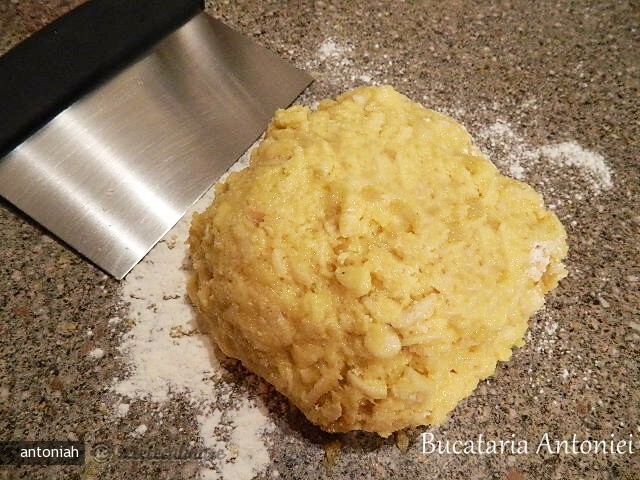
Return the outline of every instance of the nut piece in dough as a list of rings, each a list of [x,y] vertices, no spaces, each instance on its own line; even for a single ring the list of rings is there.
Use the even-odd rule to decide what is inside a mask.
[[[540,195],[527,185],[502,175],[474,144],[464,127],[450,118],[421,106],[387,86],[360,88],[320,103],[315,112],[301,105],[277,111],[262,142],[252,153],[250,165],[219,186],[213,204],[203,213],[194,215],[189,240],[194,273],[187,287],[191,298],[210,326],[210,331],[221,350],[273,384],[313,422],[328,431],[341,432],[358,429],[386,435],[405,427],[441,423],[460,400],[469,395],[480,381],[493,373],[497,362],[509,359],[513,346],[521,346],[529,317],[544,304],[544,297],[566,273],[561,261],[567,255],[566,234],[556,215],[545,209]]]

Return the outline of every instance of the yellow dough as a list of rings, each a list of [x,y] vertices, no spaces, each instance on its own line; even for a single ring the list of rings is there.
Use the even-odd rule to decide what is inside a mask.
[[[412,102],[389,86],[360,88],[320,103],[315,112],[301,105],[277,111],[260,145],[253,151],[250,166],[219,185],[214,203],[203,213],[194,215],[189,240],[194,273],[187,287],[191,298],[208,323],[212,336],[225,354],[234,357],[286,395],[311,421],[327,431],[367,430],[385,436],[404,427],[441,423],[460,400],[469,395],[480,380],[493,374],[497,361],[509,359],[513,346],[522,346],[529,317],[544,304],[544,296],[567,274],[561,262],[567,253],[566,234],[556,215],[544,208],[542,197],[526,184],[501,175],[473,143],[465,128],[450,118]]]

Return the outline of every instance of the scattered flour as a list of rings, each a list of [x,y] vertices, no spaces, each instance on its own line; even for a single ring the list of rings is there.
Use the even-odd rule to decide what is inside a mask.
[[[573,168],[580,178],[586,180],[588,187],[594,195],[613,188],[612,173],[603,156],[599,154],[586,149],[575,142],[563,142],[535,147],[529,144],[509,123],[503,120],[498,120],[492,124],[479,130],[476,136],[479,141],[485,148],[490,158],[509,175],[520,180],[527,180],[531,175],[544,171],[544,177],[550,177],[549,172],[571,181],[572,172],[568,167]],[[574,200],[585,200],[584,191],[574,188]],[[565,186],[570,189],[571,182]],[[543,187],[546,185],[536,185],[536,187]]]
[[[318,49],[317,56],[321,61],[331,60],[333,61],[337,61],[339,65],[346,65],[350,62],[344,57],[351,49],[349,46],[340,44],[331,38],[328,38],[321,43]]]
[[[586,176],[590,181],[594,190],[598,191],[602,189],[606,190],[611,188],[613,184],[611,176],[611,172],[602,155],[590,151],[573,142],[564,142],[556,144],[540,147],[537,152],[541,158],[545,158],[555,164],[562,166],[569,166],[578,168],[580,172]]]
[[[209,336],[199,332],[195,314],[187,299],[185,287],[188,274],[184,263],[188,254],[186,243],[192,212],[207,208],[214,195],[213,188],[185,214],[181,220],[128,275],[122,284],[123,299],[129,302],[129,319],[133,325],[123,338],[119,350],[128,365],[128,376],[114,381],[113,391],[123,398],[163,404],[179,396],[191,402],[199,428],[202,445],[208,450],[213,450],[215,460],[201,460],[202,466],[200,474],[202,478],[249,479],[262,472],[269,464],[269,455],[263,436],[274,426],[252,398],[233,403],[223,412],[211,407],[219,402],[228,402],[234,386],[220,379],[224,370],[217,361]],[[120,403],[115,410],[116,417],[125,417],[129,410],[129,403]],[[229,171],[239,170],[248,164],[248,152]],[[143,436],[147,425],[141,425],[132,432],[132,436]],[[121,321],[115,317],[108,322],[114,325]]]
[[[140,437],[144,435],[147,431],[148,427],[144,424],[142,424],[132,431],[130,435],[134,437]]]
[[[120,418],[125,418],[128,413],[130,406],[129,404],[125,403],[121,403],[117,405],[116,410],[116,416]]]
[[[186,332],[197,331],[196,320],[185,296],[187,273],[181,265],[184,259],[186,246],[181,243],[180,248],[169,249],[166,243],[161,241],[127,277],[122,286],[125,297],[130,303],[130,316],[134,325],[124,338],[120,350],[131,364],[130,375],[115,385],[115,392],[127,397],[143,398],[156,402],[166,402],[174,394],[187,394],[196,401],[205,399],[210,392],[210,386],[203,380],[214,375],[218,367],[210,350],[207,337],[203,335],[172,336],[171,331],[176,327]],[[190,215],[186,215],[172,231],[186,240]]]
[[[218,410],[213,410],[209,415],[202,415],[197,418],[203,437],[203,442],[207,448],[215,449],[221,452],[224,459],[221,469],[222,479],[240,479],[253,478],[258,472],[255,467],[268,465],[270,460],[268,452],[263,442],[251,441],[255,436],[267,433],[272,427],[267,418],[253,403],[245,399],[238,408],[222,413]],[[201,472],[205,478],[216,478],[217,472],[213,469],[206,469]],[[215,436],[215,428],[221,430],[220,436],[229,440],[223,442]],[[232,428],[224,427],[231,421]]]
[[[227,459],[222,469],[223,477],[231,479],[250,478],[255,475],[254,465],[266,465],[269,461],[269,455],[264,445],[258,442],[251,442],[247,443],[247,439],[255,435],[255,431],[265,432],[269,426],[266,418],[262,412],[249,403],[244,403],[236,413],[237,415],[235,420],[236,426],[231,435],[232,446],[227,452]]]
[[[309,59],[300,67],[311,72],[316,77],[343,86],[345,90],[365,84],[379,84],[374,79],[379,76],[379,72],[372,70],[368,70],[356,67],[352,58],[355,49],[351,43],[337,40],[333,38],[327,38],[318,45],[315,55]]]
[[[558,323],[555,321],[550,321],[545,324],[544,329],[545,327],[545,332],[549,337],[554,336],[558,327]]]
[[[205,412],[196,416],[196,419],[202,434],[202,442],[205,447],[211,449],[223,449],[225,445],[216,435],[216,430],[220,425],[222,417],[222,413],[219,409],[214,409],[205,414]]]
[[[525,168],[523,164],[531,163],[535,161],[535,153],[530,146],[526,144],[525,140],[518,134],[514,130],[508,123],[502,120],[499,120],[489,126],[481,129],[478,135],[479,139],[485,144],[490,158],[497,163],[502,163],[502,166],[506,168],[508,174],[514,178],[521,180],[525,180]]]
[[[98,348],[94,348],[96,349],[91,350],[88,354],[89,357],[95,360],[98,360],[103,358],[105,353],[102,349]]]
[[[554,312],[543,307],[536,315],[530,324],[530,328],[527,332],[525,339],[526,343],[534,350],[540,354],[545,353],[551,358],[557,346],[558,341],[558,337],[557,333],[560,328],[558,321],[554,316]]]

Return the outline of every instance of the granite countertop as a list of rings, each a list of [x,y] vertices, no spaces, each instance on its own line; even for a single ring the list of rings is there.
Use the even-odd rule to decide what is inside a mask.
[[[640,450],[640,176],[639,3],[621,1],[527,1],[481,2],[457,0],[449,2],[273,1],[207,2],[207,12],[309,71],[317,80],[299,99],[307,104],[364,83],[387,83],[429,107],[448,113],[463,123],[501,168],[513,173],[524,168],[526,180],[540,190],[568,230],[570,249],[567,265],[570,275],[548,299],[546,308],[531,321],[529,341],[457,407],[443,427],[410,429],[408,449],[397,448],[393,437],[384,439],[368,434],[329,435],[310,425],[278,395],[263,389],[269,415],[276,427],[269,435],[269,463],[257,473],[260,478],[436,478],[551,479],[556,478],[639,479],[640,454],[424,454],[421,434],[430,432],[439,440],[496,439],[529,439],[532,445],[547,432],[557,439],[611,439],[635,439],[635,450]],[[87,463],[81,467],[0,467],[0,478],[99,478],[196,478],[200,465],[196,459],[152,460],[112,457],[96,462],[91,448],[99,444],[112,446],[132,441],[173,448],[193,441],[198,449],[196,420],[186,400],[176,399],[151,411],[144,402],[133,403],[126,417],[114,418],[112,379],[126,374],[117,348],[130,325],[126,321],[113,329],[108,319],[128,316],[117,282],[89,264],[6,202],[0,202],[0,440],[82,439],[87,447]],[[0,53],[80,2],[73,0],[13,0],[0,3]],[[323,467],[326,445],[337,439],[342,447],[333,467]],[[142,440],[131,440],[130,431],[143,423],[149,428]],[[580,165],[561,153],[562,145],[583,156]],[[590,162],[603,158],[611,182]],[[97,361],[87,357],[98,345],[105,355]]]

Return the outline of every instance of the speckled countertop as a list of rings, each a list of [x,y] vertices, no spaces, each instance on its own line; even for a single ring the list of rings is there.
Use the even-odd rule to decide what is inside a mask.
[[[554,207],[570,234],[569,276],[549,298],[546,309],[532,320],[531,340],[457,408],[441,428],[409,430],[409,449],[400,452],[392,440],[367,434],[327,435],[305,422],[302,417],[277,395],[270,413],[277,427],[269,441],[270,465],[260,474],[266,478],[439,478],[550,479],[555,478],[640,479],[640,455],[627,455],[469,455],[423,454],[420,434],[429,431],[440,440],[493,439],[539,439],[546,431],[561,440],[574,435],[591,439],[627,438],[632,433],[640,451],[640,175],[639,4],[635,2],[533,2],[514,0],[501,2],[331,2],[207,2],[207,11],[315,75],[317,79],[300,100],[308,103],[367,82],[390,83],[410,97],[457,117],[495,156],[510,156],[508,150],[570,141],[603,156],[612,173],[613,188],[595,193],[576,174],[539,169],[527,178]],[[109,404],[109,384],[124,368],[114,353],[123,331],[106,327],[109,317],[125,314],[116,282],[76,255],[5,202],[0,205],[0,439],[83,439],[88,449],[99,443],[115,445],[142,420],[152,427],[143,440],[148,445],[180,446],[198,438],[189,405],[179,400],[163,407],[161,423],[141,406],[133,405],[127,418],[114,420]],[[127,461],[116,456],[103,463],[89,462],[85,467],[0,467],[0,478],[196,478],[197,461]],[[0,3],[0,53],[79,2],[68,0],[9,0]],[[342,454],[330,471],[322,467],[325,443],[337,438],[342,442]],[[100,362],[87,361],[87,353],[99,344],[106,354]],[[510,136],[486,126],[509,126]],[[490,132],[498,135],[492,149]]]

